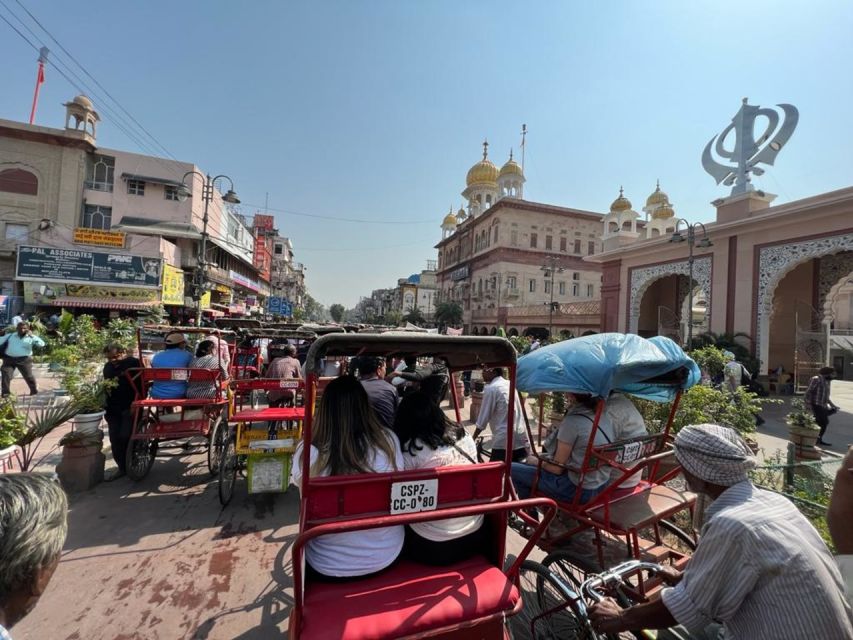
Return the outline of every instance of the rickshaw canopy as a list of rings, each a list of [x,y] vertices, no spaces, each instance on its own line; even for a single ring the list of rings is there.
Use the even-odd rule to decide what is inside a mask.
[[[400,357],[408,355],[437,357],[446,361],[448,366],[454,370],[477,367],[486,364],[506,367],[516,361],[516,352],[510,342],[504,338],[493,337],[445,336],[425,333],[345,334],[338,333],[322,336],[313,343],[307,355],[305,366],[306,373],[319,373],[321,359],[330,356],[373,355],[387,357]]]
[[[634,334],[605,333],[572,339],[542,347],[519,358],[517,374],[517,389],[530,393],[557,392],[585,393],[605,398],[613,391],[620,391],[646,399],[661,402],[671,401],[678,391],[690,388],[700,381],[700,370],[696,363],[671,339],[659,336],[647,339]]]

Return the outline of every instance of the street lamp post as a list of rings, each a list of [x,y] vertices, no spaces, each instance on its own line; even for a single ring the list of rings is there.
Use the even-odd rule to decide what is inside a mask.
[[[546,278],[550,278],[550,301],[547,303],[549,307],[549,340],[553,340],[553,313],[555,309],[554,296],[554,277],[556,272],[563,273],[565,269],[559,265],[559,257],[555,256],[548,256],[546,259],[546,264],[540,268],[544,273]]]
[[[240,201],[234,190],[233,180],[225,175],[218,175],[212,178],[208,175],[204,175],[196,171],[189,171],[182,177],[180,186],[178,190],[178,199],[183,203],[192,193],[185,180],[190,176],[197,176],[201,178],[203,187],[201,196],[204,203],[203,220],[197,268],[194,277],[194,283],[193,287],[194,297],[198,296],[196,312],[196,326],[200,326],[202,317],[201,298],[204,289],[207,285],[207,249],[209,214],[209,206],[215,191],[215,182],[220,179],[227,179],[231,187],[221,199],[225,202],[238,205]]]
[[[494,284],[497,291],[496,312],[497,310],[496,319],[496,328],[500,330],[500,319],[501,297],[502,275],[500,272],[492,272],[490,275],[493,279]]]
[[[680,230],[681,224],[683,223],[687,232],[686,239],[688,246],[688,266],[689,276],[688,293],[687,350],[692,349],[693,326],[693,299],[694,283],[693,279],[694,259],[694,247],[705,248],[710,248],[713,244],[708,236],[706,228],[701,222],[691,223],[684,219],[680,218],[676,220],[676,227],[670,239],[671,243],[679,243],[685,241],[685,237]],[[697,227],[701,227],[702,236],[697,243],[696,238],[696,231]]]

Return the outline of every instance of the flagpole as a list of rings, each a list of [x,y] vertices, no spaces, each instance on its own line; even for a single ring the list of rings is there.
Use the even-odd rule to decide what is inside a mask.
[[[29,122],[30,126],[33,124],[37,107],[41,85],[44,83],[45,78],[44,69],[44,65],[47,60],[47,56],[50,51],[45,47],[41,47],[38,62],[38,68],[37,77]]]
[[[521,134],[522,134],[521,146],[522,154],[522,160],[521,165],[522,173],[524,172],[525,156],[526,139],[527,129],[526,124],[522,124],[522,130]]]

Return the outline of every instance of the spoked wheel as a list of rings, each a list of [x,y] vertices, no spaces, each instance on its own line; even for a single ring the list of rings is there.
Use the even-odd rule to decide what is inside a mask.
[[[579,613],[577,603],[579,596],[545,567],[535,562],[525,560],[522,564],[519,574],[519,586],[523,605],[522,610],[508,621],[513,640],[599,640],[604,637],[595,633],[583,615]]]
[[[140,438],[130,440],[127,452],[126,471],[129,478],[135,481],[141,480],[148,474],[154,462],[159,442],[155,439]],[[148,417],[142,419],[142,423],[139,429],[135,430],[137,434],[143,435],[149,430],[149,426],[154,422],[152,418]]]
[[[569,551],[560,549],[547,555],[541,564],[562,579],[567,586],[579,593],[580,587],[582,583],[590,574],[588,568],[582,567],[578,561]]]
[[[225,411],[221,411],[214,419],[213,417],[214,422],[209,433],[208,452],[208,467],[212,476],[217,476],[226,444],[228,436],[228,427],[225,415]]]
[[[226,428],[226,440],[218,472],[219,482],[218,490],[220,503],[223,507],[228,505],[233,496],[238,468],[238,457],[236,449],[236,436]]]

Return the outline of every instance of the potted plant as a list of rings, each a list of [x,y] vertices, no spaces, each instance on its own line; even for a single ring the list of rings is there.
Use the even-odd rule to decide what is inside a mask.
[[[92,431],[75,430],[64,435],[59,443],[62,447],[62,459],[55,469],[63,488],[67,491],[84,491],[103,481],[106,458],[102,451],[104,434],[99,428]]]
[[[815,447],[819,434],[819,428],[812,413],[805,405],[802,399],[793,399],[791,403],[791,410],[786,416],[786,422],[789,428],[789,439],[795,446],[795,456],[799,459],[821,459],[821,454]]]
[[[71,404],[75,407],[77,412],[72,421],[77,431],[92,432],[98,430],[102,419],[105,413],[103,409],[108,391],[117,384],[117,380],[104,380],[94,363],[88,363],[66,368],[62,378],[63,387],[69,392],[71,399]]]
[[[19,459],[22,471],[28,471],[33,465],[37,451],[44,437],[71,419],[76,412],[75,408],[67,404],[62,404],[52,401],[46,405],[27,403],[17,406],[9,399],[5,399],[0,407],[0,449],[17,445],[20,449]]]

